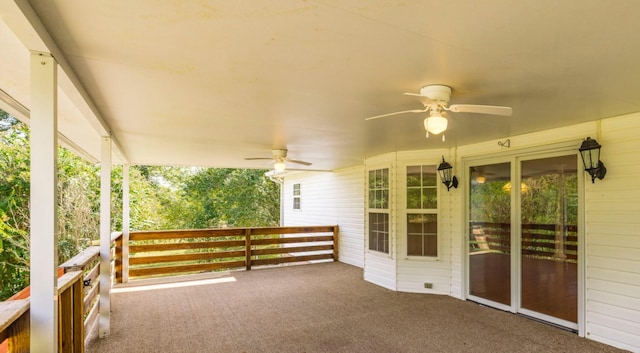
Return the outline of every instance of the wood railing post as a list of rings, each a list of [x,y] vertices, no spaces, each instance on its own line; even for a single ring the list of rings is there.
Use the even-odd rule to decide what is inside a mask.
[[[85,331],[84,328],[84,286],[83,277],[80,277],[80,280],[76,281],[71,288],[73,300],[73,316],[72,320],[73,330],[73,352],[84,352]]]
[[[123,236],[121,235],[115,240],[115,264],[114,283],[122,283],[123,281]]]
[[[249,228],[245,229],[245,253],[246,259],[245,257],[246,266],[246,270],[251,270],[251,230],[252,229]]]
[[[84,314],[83,275],[83,271],[75,271],[67,273],[60,278],[58,289],[59,320],[58,343],[58,351],[61,352],[79,353],[84,352],[84,325],[83,320]]]
[[[339,233],[339,225],[338,227],[337,225],[333,227],[333,257],[334,261],[338,261],[339,257],[339,237],[338,239]]]

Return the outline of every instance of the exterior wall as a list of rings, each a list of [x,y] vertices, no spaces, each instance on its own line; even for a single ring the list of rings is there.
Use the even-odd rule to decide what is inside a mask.
[[[397,275],[396,283],[398,291],[422,293],[450,294],[451,290],[451,236],[450,238],[452,224],[450,216],[450,204],[452,195],[456,195],[455,188],[448,192],[445,186],[438,181],[438,258],[407,256],[406,201],[406,166],[433,165],[438,166],[444,156],[447,161],[451,160],[448,150],[430,150],[424,151],[398,152],[397,157],[397,182],[395,190],[397,197],[397,231],[395,237],[396,241]],[[434,286],[430,289],[424,288],[424,283],[430,283]]]
[[[364,268],[364,239],[363,235],[364,223],[364,213],[363,209],[364,201],[363,191],[364,187],[363,166],[339,170],[333,173],[317,172],[294,173],[287,176],[283,185],[283,215],[282,224],[286,226],[305,225],[339,225],[339,261]],[[296,182],[301,184],[301,210],[293,210],[293,186]]]
[[[635,352],[640,352],[640,230],[640,184],[637,180],[640,176],[640,113],[524,135],[509,137],[511,148],[501,147],[496,140],[439,151],[430,150],[394,153],[367,159],[364,166],[354,167],[320,178],[305,174],[287,181],[287,185],[296,180],[303,182],[303,188],[310,188],[309,183],[328,183],[327,188],[318,186],[317,207],[306,204],[309,200],[303,195],[303,211],[297,214],[286,213],[287,221],[306,223],[319,219],[329,222],[325,215],[330,213],[326,205],[336,205],[333,215],[346,235],[341,238],[341,260],[364,267],[364,279],[392,290],[445,294],[462,299],[466,299],[466,182],[465,163],[476,158],[498,157],[518,153],[553,151],[559,147],[578,149],[582,140],[589,135],[602,145],[602,159],[608,170],[606,177],[592,184],[589,176],[584,172],[581,217],[584,221],[579,237],[582,244],[580,251],[579,280],[583,285],[579,292],[580,334],[598,341]],[[440,184],[438,197],[439,249],[440,255],[437,260],[419,260],[406,258],[405,226],[399,220],[403,218],[404,191],[403,168],[411,163],[428,164],[439,164],[442,154],[454,167],[454,172],[460,182],[460,187],[449,192]],[[390,167],[391,186],[390,213],[391,249],[389,255],[367,251],[366,182],[367,170]],[[340,216],[344,213],[353,214],[352,220],[341,223]],[[432,290],[424,290],[424,282],[435,283]],[[285,196],[285,205],[290,209],[290,197]]]
[[[603,147],[601,159],[607,168],[607,174],[603,181],[597,180],[593,185],[590,180],[585,183],[586,213],[586,336],[595,340],[636,352],[640,352],[640,186],[638,182],[640,176],[640,113],[628,116],[603,120],[601,124],[601,134],[596,138]]]
[[[364,279],[373,283],[392,290],[397,290],[397,285],[396,280],[397,272],[395,256],[396,242],[396,229],[397,225],[396,216],[396,196],[394,190],[397,184],[396,175],[396,153],[391,153],[366,160],[363,176],[365,183],[362,190],[365,195],[365,201],[363,205],[365,208],[365,221],[364,234],[365,242],[364,246],[365,256]],[[389,254],[369,250],[369,235],[368,203],[368,187],[367,183],[369,170],[389,168]]]

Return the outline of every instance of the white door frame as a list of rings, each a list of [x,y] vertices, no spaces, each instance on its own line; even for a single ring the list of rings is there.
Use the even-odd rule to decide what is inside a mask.
[[[521,178],[520,171],[520,162],[527,160],[538,159],[575,154],[578,165],[578,174],[582,171],[578,155],[577,147],[580,143],[578,140],[549,145],[539,148],[520,149],[499,154],[462,158],[463,166],[467,182],[461,187],[464,197],[463,205],[464,209],[464,217],[462,229],[466,230],[462,244],[464,280],[464,288],[463,295],[465,299],[473,301],[502,310],[525,315],[561,326],[576,330],[579,336],[584,337],[586,333],[585,310],[585,254],[584,227],[585,223],[584,208],[584,178],[578,177],[578,235],[577,297],[578,319],[577,324],[526,309],[521,308],[521,245],[519,240],[521,236],[520,215],[520,194],[515,192],[511,194],[511,235],[512,239],[511,246],[511,305],[506,305],[470,295],[469,274],[469,239],[468,235],[469,213],[469,193],[470,167],[483,165],[509,162],[511,169],[511,183],[518,186]]]

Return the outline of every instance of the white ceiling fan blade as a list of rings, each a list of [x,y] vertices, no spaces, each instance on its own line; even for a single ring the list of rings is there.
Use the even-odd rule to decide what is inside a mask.
[[[286,163],[287,162],[299,164],[303,165],[308,166],[312,165],[312,163],[304,161],[298,160],[296,160],[285,158]]]
[[[408,113],[421,113],[425,112],[429,110],[429,107],[424,108],[426,109],[420,109],[403,111],[395,112],[381,115],[365,118],[365,120],[371,120],[385,117],[390,116]]]
[[[506,116],[512,116],[512,108],[508,107],[500,106],[478,105],[460,104],[455,104],[457,105],[452,105],[445,109],[449,111],[456,112],[473,113],[486,114]]]
[[[243,158],[246,160],[273,160],[272,156],[271,158],[261,157],[252,157],[250,158]]]

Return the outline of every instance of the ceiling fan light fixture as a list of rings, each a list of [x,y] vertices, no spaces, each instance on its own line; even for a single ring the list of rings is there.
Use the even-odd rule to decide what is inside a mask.
[[[284,162],[280,161],[279,161],[275,163],[274,162],[273,168],[274,166],[274,170],[280,172],[285,170],[286,168],[286,164]]]
[[[444,117],[438,112],[434,112],[424,120],[424,124],[425,130],[432,134],[437,135],[443,132],[447,129],[448,124],[448,120]]]

